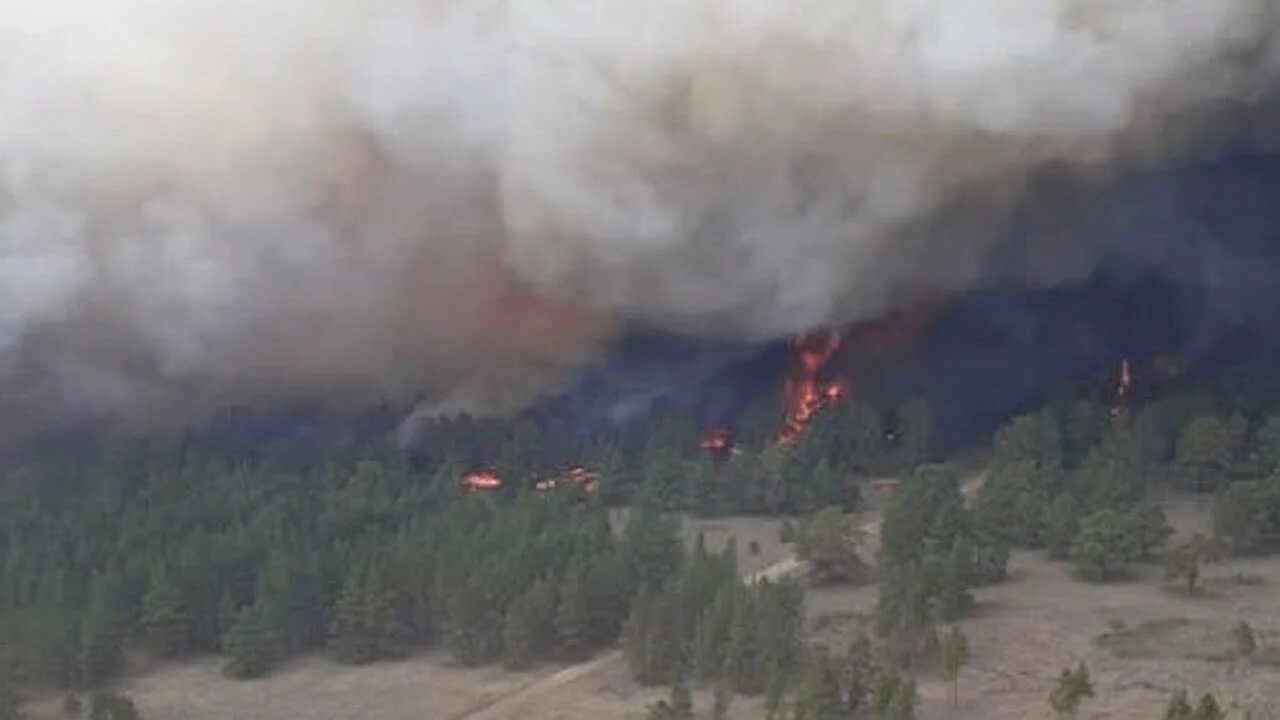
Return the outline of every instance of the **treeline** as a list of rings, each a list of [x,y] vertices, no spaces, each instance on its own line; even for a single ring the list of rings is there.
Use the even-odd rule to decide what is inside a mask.
[[[1217,550],[1244,554],[1280,548],[1280,415],[1230,413],[1203,395],[1185,395],[1160,400],[1137,409],[1107,408],[1089,401],[1049,407],[1014,419],[996,434],[989,475],[975,505],[979,521],[1013,546],[1046,548],[1053,557],[1072,561],[1079,575],[1087,580],[1104,581],[1127,576],[1134,564],[1159,558],[1171,534],[1161,510],[1148,497],[1152,488],[1171,488],[1214,495]],[[1184,566],[1187,554],[1209,553],[1208,545],[1197,539],[1196,546],[1174,548]]]
[[[455,477],[424,478],[399,467],[367,462],[301,477],[193,461],[171,469],[156,465],[140,472],[106,466],[71,492],[57,492],[53,485],[5,489],[0,512],[6,520],[0,539],[0,644],[4,674],[21,682],[81,688],[94,687],[121,670],[128,649],[141,648],[162,659],[216,651],[228,654],[227,673],[240,677],[258,676],[291,655],[325,648],[341,661],[363,664],[429,645],[448,647],[462,662],[476,664],[504,659],[517,666],[548,658],[574,658],[616,640],[641,587],[660,587],[683,563],[675,525],[650,501],[638,501],[621,533],[612,532],[606,507],[574,489],[514,498],[459,497]]]
[[[890,414],[863,403],[846,403],[829,407],[818,413],[803,434],[791,445],[778,444],[776,417],[769,432],[728,433],[729,443],[722,451],[700,452],[686,439],[671,443],[669,432],[661,430],[634,458],[634,484],[654,488],[667,509],[689,511],[700,515],[809,513],[830,505],[853,509],[860,500],[859,480],[871,476],[907,471],[932,456],[934,444],[933,414],[927,402],[916,399],[907,402]]]

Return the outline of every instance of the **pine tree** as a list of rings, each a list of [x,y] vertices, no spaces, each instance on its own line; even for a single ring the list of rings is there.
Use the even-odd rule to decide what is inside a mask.
[[[761,670],[755,617],[751,610],[750,603],[743,602],[737,604],[730,629],[728,643],[725,652],[725,676],[731,688],[740,693],[753,694],[760,692],[765,686],[765,679]]]
[[[713,697],[712,720],[728,720],[733,698],[732,694],[726,686],[722,684],[717,684],[714,689]]]
[[[913,713],[916,700],[915,680],[900,668],[893,667],[881,673],[872,692],[871,707],[878,716],[886,720],[894,717],[894,713],[898,713],[908,710]]]
[[[655,621],[655,600],[650,589],[644,586],[633,605],[623,633],[623,649],[632,674],[641,684],[652,684],[658,672],[653,660],[654,654],[652,644],[652,627]]]
[[[238,613],[235,621],[224,636],[224,651],[228,658],[223,671],[227,676],[238,679],[248,679],[261,677],[269,671],[275,659],[272,651],[274,644],[262,610],[257,605],[241,609]]]
[[[123,588],[118,575],[113,572],[95,574],[90,584],[89,595],[78,629],[77,646],[77,682],[80,687],[91,687],[112,675],[124,662],[123,645],[127,632],[127,613],[123,607]]]
[[[797,535],[797,550],[800,558],[809,563],[818,581],[828,583],[858,580],[866,569],[856,551],[853,529],[841,509],[835,506],[829,506],[819,511],[801,527]]]
[[[583,584],[581,561],[571,561],[560,584],[560,591],[555,616],[555,624],[556,636],[562,653],[569,659],[581,659],[589,649],[589,629],[590,615],[586,600],[586,590]]]
[[[902,405],[897,414],[897,460],[900,467],[909,469],[915,467],[926,460],[929,456],[933,439],[934,422],[933,411],[927,400],[920,398],[913,398]]]
[[[1070,557],[1072,544],[1078,534],[1079,526],[1078,504],[1070,494],[1064,493],[1055,498],[1047,509],[1044,518],[1044,542],[1051,558],[1060,560]]]
[[[1211,555],[1212,542],[1198,532],[1194,537],[1169,551],[1166,556],[1165,563],[1165,578],[1170,579],[1180,579],[1185,583],[1188,595],[1194,595],[1201,572],[1200,567]]]
[[[323,610],[319,601],[323,594],[319,559],[310,548],[273,548],[257,578],[255,595],[262,620],[271,631],[278,645],[278,651],[282,656],[298,652],[312,646],[324,637]]]
[[[340,662],[359,664],[371,662],[376,658],[376,641],[374,637],[375,630],[368,625],[369,612],[366,606],[366,599],[364,573],[362,569],[349,571],[334,603],[330,625],[329,647]]]
[[[674,720],[690,720],[693,716],[694,711],[692,697],[689,687],[682,678],[679,678],[673,683],[671,691],[671,706],[673,710],[673,716]]]
[[[140,720],[140,715],[134,703],[129,698],[115,693],[105,692],[93,694],[90,704],[90,720]]]
[[[846,717],[846,704],[841,683],[840,672],[834,660],[827,653],[821,653],[815,659],[805,676],[796,708],[796,720],[837,720]]]
[[[217,608],[217,626],[219,637],[224,643],[226,635],[237,620],[239,615],[239,609],[229,593],[224,593],[220,599]]]
[[[936,589],[931,588],[930,593],[934,598],[935,615],[942,621],[951,621],[957,619],[973,605],[973,598],[969,591],[970,579],[973,573],[972,564],[973,546],[962,538],[955,543],[944,564],[938,565],[940,572]],[[926,568],[931,564],[926,561]]]
[[[915,720],[915,713],[919,698],[915,679],[908,675],[896,688],[883,715],[884,720]]]
[[[1075,669],[1067,668],[1063,669],[1050,693],[1049,702],[1052,709],[1061,717],[1074,718],[1081,704],[1085,699],[1093,697],[1094,689],[1087,668],[1081,662]]]
[[[173,580],[167,568],[162,565],[152,571],[146,593],[143,598],[143,623],[148,641],[153,651],[161,657],[168,658],[178,657],[186,652],[190,635],[191,621],[180,590]]]
[[[1186,690],[1178,690],[1171,698],[1167,709],[1162,720],[1191,720],[1193,715],[1193,709],[1189,702]]]
[[[1080,522],[1080,530],[1072,545],[1072,560],[1078,575],[1083,579],[1093,582],[1105,582],[1123,576],[1140,554],[1128,520],[1125,516],[1111,509],[1104,509],[1086,517]]]
[[[1251,625],[1246,621],[1240,621],[1233,629],[1232,633],[1235,644],[1235,656],[1246,661],[1250,660],[1253,656],[1257,648],[1257,644],[1256,635]]]
[[[951,700],[953,708],[959,708],[959,680],[960,670],[968,655],[968,645],[967,640],[960,628],[953,626],[948,632],[943,635],[940,649],[944,678],[951,683]]]
[[[873,662],[870,639],[860,635],[851,645],[846,658],[842,681],[845,691],[845,706],[847,714],[855,716],[869,705],[874,688],[874,683],[878,670]]]
[[[25,716],[21,710],[24,700],[22,696],[13,686],[6,676],[4,667],[0,667],[0,720],[25,720]]]
[[[1206,416],[1191,420],[1178,438],[1175,463],[1192,488],[1201,492],[1213,490],[1223,482],[1231,468],[1233,449],[1232,433],[1227,423],[1216,417]]]
[[[1190,720],[1224,720],[1226,716],[1224,711],[1220,707],[1215,697],[1211,693],[1207,693],[1201,697],[1201,699],[1190,716]]]
[[[410,636],[409,626],[403,621],[396,591],[389,584],[385,572],[380,564],[372,564],[365,576],[364,599],[364,608],[367,615],[365,624],[371,631],[374,647],[374,659],[382,659],[401,656],[407,648]]]
[[[555,620],[556,604],[555,587],[543,579],[537,582],[524,594],[511,603],[507,610],[504,626],[504,650],[507,656],[509,666],[515,669],[526,668],[549,651],[555,636]]]

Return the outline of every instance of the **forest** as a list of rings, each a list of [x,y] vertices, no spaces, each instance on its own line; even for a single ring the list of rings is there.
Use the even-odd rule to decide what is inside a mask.
[[[966,502],[954,463],[938,463],[928,402],[916,399],[890,410],[850,401],[826,406],[794,442],[780,444],[763,423],[730,431],[695,427],[674,413],[657,413],[635,426],[580,434],[530,416],[514,420],[436,419],[413,446],[403,449],[352,423],[300,443],[286,432],[249,438],[230,421],[176,438],[112,438],[75,453],[39,452],[10,469],[0,486],[0,718],[17,718],[20,696],[31,689],[64,688],[69,698],[105,690],[139,658],[167,660],[217,652],[228,676],[252,681],[302,653],[323,652],[344,663],[364,664],[439,647],[464,665],[503,663],[516,671],[547,662],[573,662],[620,642],[640,683],[670,685],[672,697],[651,708],[654,718],[690,718],[690,684],[714,688],[720,717],[735,695],[762,695],[775,718],[914,717],[916,671],[961,663],[963,637],[946,626],[970,610],[973,588],[1002,581],[1013,548],[1044,548],[1088,583],[1121,580],[1139,563],[1161,562],[1193,594],[1200,565],[1224,554],[1258,554],[1280,549],[1280,417],[1254,395],[1246,405],[1226,394],[1181,392],[1139,402],[1109,395],[1054,401],[1008,421],[977,454],[987,469],[985,484]],[[735,546],[718,553],[680,541],[680,515],[781,515],[814,583],[864,582],[871,571],[853,542],[848,517],[858,509],[869,477],[899,478],[885,508],[875,572],[881,580],[875,634],[847,648],[818,648],[804,642],[802,581],[744,581]],[[1215,497],[1215,533],[1170,547],[1168,524],[1154,499],[1172,490]],[[93,717],[128,717],[99,693]],[[503,482],[481,490],[465,481],[480,469]],[[1064,674],[1062,687],[1088,688],[1083,668]],[[591,468],[592,485],[570,482],[573,467]],[[710,429],[737,441],[700,442]]]

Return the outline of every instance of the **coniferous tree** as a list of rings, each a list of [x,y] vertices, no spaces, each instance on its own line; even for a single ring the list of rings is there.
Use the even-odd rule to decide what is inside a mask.
[[[1061,560],[1070,557],[1072,545],[1079,531],[1079,513],[1078,504],[1073,496],[1066,492],[1056,497],[1047,509],[1044,518],[1044,542],[1051,558]]]
[[[806,673],[796,705],[794,720],[837,720],[846,717],[846,702],[841,685],[841,677],[836,662],[827,653],[820,653],[815,659]]]
[[[717,684],[714,689],[713,694],[712,720],[728,720],[733,698],[732,694],[724,684]]]
[[[865,567],[857,553],[854,543],[854,530],[839,507],[829,506],[814,514],[797,532],[797,549],[799,557],[809,563],[817,580],[826,583],[850,581],[859,579],[865,571]]]
[[[941,637],[940,652],[944,677],[951,685],[951,700],[953,708],[959,708],[959,679],[960,671],[968,655],[968,646],[967,639],[959,627],[953,627]]]
[[[1221,484],[1228,475],[1231,467],[1234,440],[1232,431],[1228,424],[1216,417],[1205,416],[1193,420],[1183,430],[1178,439],[1176,453],[1176,464],[1192,488],[1201,492],[1213,490]]]
[[[1130,524],[1125,516],[1107,508],[1082,519],[1079,531],[1072,545],[1072,560],[1078,575],[1083,579],[1094,582],[1105,582],[1124,576],[1133,562],[1138,559],[1140,552]]]
[[[115,693],[105,692],[94,693],[91,699],[89,720],[141,720],[141,717],[134,703],[129,698]]]
[[[330,626],[329,646],[339,661],[356,664],[372,662],[376,657],[375,629],[369,626],[370,611],[366,605],[365,578],[365,568],[353,568],[347,575],[334,604]]]
[[[180,590],[167,568],[162,565],[152,571],[146,593],[143,598],[143,623],[149,645],[157,655],[167,658],[178,657],[186,652],[190,636],[191,622]]]
[[[1074,718],[1077,713],[1082,702],[1094,695],[1094,689],[1087,669],[1082,662],[1074,668],[1064,668],[1058,677],[1049,696],[1049,705],[1059,717]]]
[[[736,607],[730,628],[728,642],[725,652],[724,670],[727,681],[735,691],[746,694],[756,694],[765,688],[765,679],[761,671],[760,656],[755,618],[749,603],[739,603]]]
[[[1210,693],[1206,693],[1201,698],[1196,707],[1192,712],[1190,716],[1191,720],[1224,720],[1226,716],[1224,712],[1219,705],[1215,697]]]
[[[119,576],[115,572],[95,573],[90,585],[88,602],[78,629],[77,682],[82,687],[91,687],[115,673],[124,662],[123,645],[128,633],[127,611],[123,608],[123,587]]]
[[[1247,662],[1251,660],[1257,649],[1256,635],[1251,625],[1246,621],[1239,621],[1232,631],[1235,646],[1234,651],[1234,661],[1242,659]]]
[[[237,614],[236,619],[224,636],[224,652],[228,659],[222,671],[230,677],[238,679],[249,679],[261,677],[269,671],[275,660],[274,649],[276,645],[270,628],[262,610],[255,605],[241,609]]]
[[[1191,720],[1193,713],[1193,709],[1189,701],[1186,690],[1178,690],[1173,694],[1162,720]]]
[[[24,699],[20,693],[15,689],[4,671],[6,668],[0,668],[0,720],[24,720],[25,716],[21,710]]]
[[[884,720],[915,720],[915,714],[919,699],[916,682],[913,677],[907,676],[903,681],[899,683],[882,715]]]
[[[589,643],[590,612],[587,603],[587,590],[583,583],[581,562],[571,562],[560,584],[559,596],[554,618],[556,634],[561,652],[570,659],[578,659],[584,656],[590,648]]]
[[[540,580],[530,587],[529,591],[518,598],[508,607],[504,627],[504,648],[510,666],[517,669],[525,668],[548,653],[555,641],[556,597],[554,585],[545,580]]]
[[[906,712],[905,720],[911,720],[917,700],[917,692],[914,679],[902,669],[898,667],[892,667],[881,673],[872,693],[872,708],[877,715],[884,720],[900,720],[901,714]]]
[[[1198,533],[1189,540],[1172,549],[1166,556],[1165,565],[1165,575],[1167,579],[1180,579],[1185,583],[1188,595],[1194,595],[1200,575],[1200,566],[1214,555],[1213,542]]]

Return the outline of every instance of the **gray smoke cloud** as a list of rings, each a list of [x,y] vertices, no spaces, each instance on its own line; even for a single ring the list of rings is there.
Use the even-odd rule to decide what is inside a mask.
[[[1280,70],[1280,10],[1273,0],[647,0],[619,4],[584,0],[332,0],[308,3],[236,0],[0,0],[0,389],[3,409],[22,418],[95,415],[137,417],[278,393],[323,392],[364,397],[428,398],[444,407],[502,409],[526,403],[567,368],[593,355],[621,323],[635,321],[681,333],[752,340],[870,316],[924,288],[957,288],[978,279],[995,237],[985,225],[1046,163],[1102,171],[1116,161],[1166,159],[1215,116],[1268,97]],[[981,208],[977,221],[947,225],[958,207]]]

